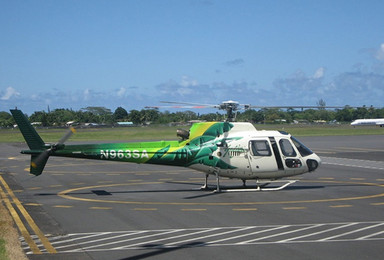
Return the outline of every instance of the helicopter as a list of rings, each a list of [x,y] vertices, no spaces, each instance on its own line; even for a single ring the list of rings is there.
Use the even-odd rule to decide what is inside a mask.
[[[203,107],[213,107],[227,111],[227,119],[222,122],[204,122],[194,123],[189,130],[177,129],[177,136],[181,139],[172,141],[137,142],[100,144],[82,144],[70,145],[64,144],[76,130],[71,127],[67,133],[55,144],[46,144],[21,110],[15,109],[10,110],[30,150],[21,150],[22,154],[31,155],[30,173],[37,176],[41,174],[50,156],[66,157],[75,158],[152,164],[187,167],[205,173],[205,181],[201,190],[209,190],[208,177],[213,174],[216,179],[216,188],[214,192],[230,191],[229,189],[222,189],[220,185],[220,178],[241,179],[244,187],[232,191],[247,191],[280,190],[297,181],[284,178],[315,171],[321,164],[321,158],[297,139],[288,133],[281,131],[258,131],[253,124],[244,122],[234,122],[235,112],[240,109],[254,107],[249,105],[242,105],[235,101],[227,101],[217,105],[205,105],[189,103],[182,104]],[[256,180],[256,189],[250,189],[246,185],[246,180]],[[267,184],[283,182],[279,187],[266,188]]]

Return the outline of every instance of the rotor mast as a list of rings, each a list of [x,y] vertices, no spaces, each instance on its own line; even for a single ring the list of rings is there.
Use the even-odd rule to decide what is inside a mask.
[[[231,100],[229,101],[225,101],[217,107],[220,108],[218,109],[224,110],[227,112],[227,116],[225,121],[230,122],[234,122],[236,118],[237,112],[239,108],[239,103],[235,101],[231,101]]]

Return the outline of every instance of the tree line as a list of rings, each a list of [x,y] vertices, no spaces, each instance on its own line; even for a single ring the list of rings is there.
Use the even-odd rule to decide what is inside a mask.
[[[77,111],[70,109],[57,109],[48,112],[42,111],[35,112],[28,117],[31,122],[38,122],[43,126],[65,126],[67,122],[73,121],[82,124],[91,123],[107,125],[114,125],[118,122],[131,122],[135,125],[152,124],[184,123],[194,120],[217,121],[223,121],[225,117],[224,113],[213,113],[201,114],[191,111],[184,111],[174,112],[166,111],[162,112],[157,109],[127,110],[119,106],[113,113],[110,109],[103,107],[88,107]],[[291,123],[296,121],[301,122],[312,122],[319,121],[330,122],[334,121],[341,122],[350,122],[356,119],[373,118],[384,118],[384,108],[363,107],[355,108],[345,106],[343,109],[329,110],[323,108],[315,109],[298,110],[292,109],[262,109],[258,110],[250,109],[237,114],[236,121],[244,122],[259,123],[280,123],[282,122]],[[0,112],[0,127],[4,128],[8,127],[12,127],[15,123],[10,113],[6,112]]]

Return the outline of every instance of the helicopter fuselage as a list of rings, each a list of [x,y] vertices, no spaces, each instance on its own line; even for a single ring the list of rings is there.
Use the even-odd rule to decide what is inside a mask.
[[[236,178],[244,180],[251,179],[263,179],[274,180],[313,171],[320,165],[321,161],[319,157],[288,133],[276,131],[258,131],[251,123],[219,122],[206,122],[194,124],[183,140],[175,141],[142,142],[97,144],[63,145],[50,151],[49,156],[57,156],[89,159],[118,161],[136,163],[145,163],[188,167],[206,173],[231,178]],[[21,153],[30,154],[37,154],[42,151],[25,150]]]
[[[232,123],[234,126],[224,143],[218,145],[218,149],[211,153],[213,157],[219,158],[229,165],[234,166],[234,168],[217,168],[202,164],[195,164],[190,167],[213,175],[217,171],[220,176],[231,178],[239,178],[244,180],[251,179],[265,179],[272,180],[301,174],[315,170],[320,165],[321,160],[318,156],[289,134],[284,132],[274,131],[258,131],[251,123]]]

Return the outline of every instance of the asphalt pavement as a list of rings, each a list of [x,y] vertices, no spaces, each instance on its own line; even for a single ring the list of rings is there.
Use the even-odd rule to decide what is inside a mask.
[[[43,174],[37,178],[28,174],[29,157],[18,152],[26,148],[25,144],[0,144],[0,186],[7,200],[11,202],[15,220],[20,231],[23,248],[30,259],[229,259],[237,258],[248,259],[336,259],[381,259],[384,240],[384,136],[333,136],[329,137],[311,137],[299,138],[319,155],[323,162],[317,171],[298,176],[297,182],[280,191],[214,193],[210,191],[201,191],[200,187],[204,181],[204,174],[186,168],[60,158],[50,158]],[[222,179],[221,184],[227,187],[241,187],[242,181],[234,179]],[[248,188],[255,186],[255,182],[247,181]],[[214,187],[215,179],[211,176],[210,182]]]

